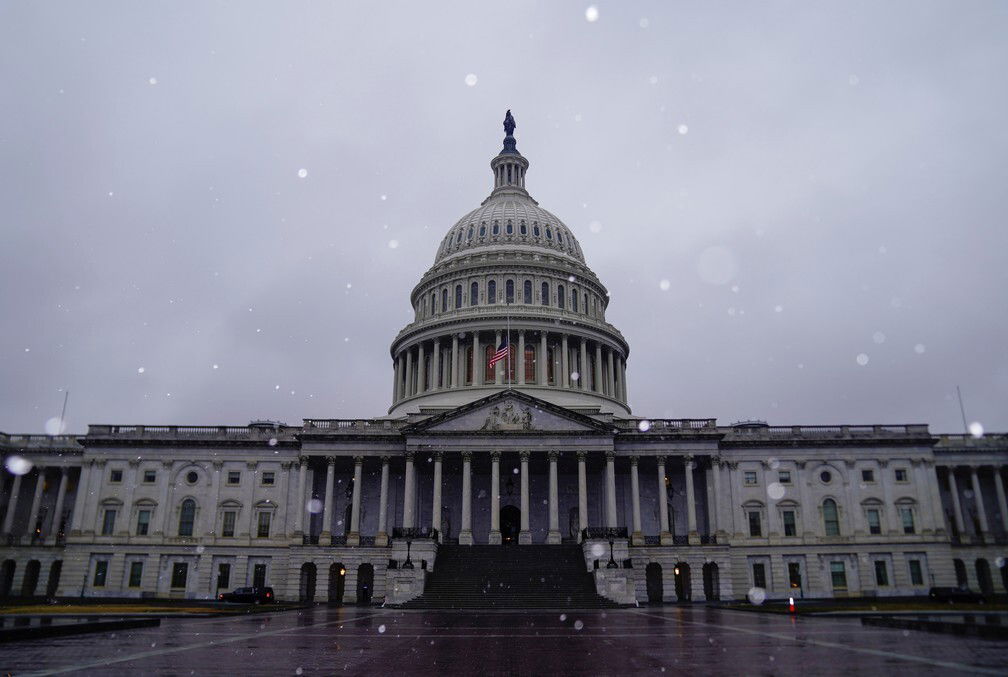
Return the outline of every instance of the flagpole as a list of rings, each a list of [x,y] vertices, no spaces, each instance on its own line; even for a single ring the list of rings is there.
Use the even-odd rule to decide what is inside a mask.
[[[507,384],[511,386],[511,353],[510,330],[510,302],[506,300],[507,339],[506,337],[508,354],[507,355],[507,370],[508,380]]]

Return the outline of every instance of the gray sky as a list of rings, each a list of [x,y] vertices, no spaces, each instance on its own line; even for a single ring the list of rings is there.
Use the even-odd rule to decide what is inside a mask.
[[[411,318],[408,293],[429,265],[445,232],[492,188],[488,162],[500,147],[504,109],[516,114],[518,147],[531,162],[528,190],[572,229],[612,297],[608,317],[631,342],[628,382],[634,413],[658,417],[763,418],[774,424],[928,422],[936,431],[962,431],[955,386],[962,385],[968,416],[991,430],[1008,430],[1008,274],[1006,266],[1008,3],[818,3],[597,3],[597,21],[586,20],[587,3],[369,4],[366,8],[332,3],[2,3],[0,18],[0,431],[41,433],[69,390],[68,429],[82,432],[88,423],[241,424],[252,418],[367,417],[385,414],[391,393],[390,341]]]

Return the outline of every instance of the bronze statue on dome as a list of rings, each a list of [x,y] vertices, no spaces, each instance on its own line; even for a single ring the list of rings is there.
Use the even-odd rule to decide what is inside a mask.
[[[511,113],[510,109],[508,109],[505,117],[503,125],[507,136],[512,136],[513,132],[516,127],[514,119]]]

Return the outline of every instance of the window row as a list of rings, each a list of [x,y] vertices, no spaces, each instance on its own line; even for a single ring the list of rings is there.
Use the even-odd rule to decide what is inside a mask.
[[[180,504],[177,525],[176,535],[180,537],[193,537],[197,512],[197,505],[194,499],[186,499]],[[225,506],[220,513],[220,537],[230,538],[236,536],[236,526],[240,510],[239,506]],[[137,536],[147,536],[151,534],[151,525],[154,512],[154,506],[141,504],[136,513],[133,534]],[[255,509],[255,538],[270,538],[273,507]],[[102,514],[101,536],[114,536],[117,519],[120,513],[120,506],[105,508]]]
[[[743,471],[743,484],[747,487],[759,486],[760,471]],[[893,469],[893,480],[898,483],[908,483],[910,478],[906,467],[898,467]],[[791,470],[779,470],[775,481],[783,485],[789,485],[793,483]],[[875,469],[863,469],[860,471],[861,477],[861,482],[865,484],[871,484],[876,482]],[[834,479],[834,475],[830,470],[824,469],[818,473],[817,478],[824,485],[830,484]]]
[[[819,506],[822,534],[828,537],[841,536],[840,510],[835,500],[827,497]],[[784,537],[798,537],[798,511],[796,505],[777,505]],[[883,511],[881,504],[865,503],[863,507],[867,532],[871,535],[882,535]],[[745,509],[748,528],[749,537],[764,537],[764,510],[762,506],[750,505]],[[904,501],[896,505],[900,526],[904,535],[916,534],[915,506],[911,503]]]
[[[416,310],[418,317],[430,317],[436,314],[480,305],[481,292],[485,293],[486,305],[521,303],[527,305],[551,306],[596,317],[600,315],[601,303],[596,296],[573,286],[568,288],[562,283],[553,285],[546,281],[540,282],[537,294],[532,280],[523,280],[520,288],[516,288],[516,281],[509,279],[504,282],[503,289],[499,289],[497,279],[489,279],[482,288],[476,280],[469,283],[467,291],[461,283],[455,285],[452,292],[446,286],[439,291],[432,291],[422,296]]]
[[[241,485],[242,471],[226,470],[225,481],[228,486],[236,486]],[[259,474],[260,486],[274,486],[276,482],[276,471],[264,471]],[[155,484],[157,480],[157,471],[152,469],[144,469],[142,475],[142,484]],[[124,471],[120,468],[110,468],[109,482],[113,484],[122,483]],[[199,474],[195,471],[188,471],[183,478],[190,485],[196,484],[199,479]]]
[[[507,237],[515,237],[543,241],[548,245],[554,244],[566,251],[577,256],[581,256],[581,250],[575,239],[559,227],[554,228],[548,224],[541,227],[538,222],[533,222],[531,227],[523,220],[519,221],[516,227],[512,220],[507,219],[502,227],[499,221],[494,221],[489,225],[483,221],[478,227],[474,224],[459,227],[445,239],[441,252],[441,256],[454,249],[459,249],[464,242],[468,244],[475,240],[479,243],[483,243],[487,236],[498,237],[503,233]]]

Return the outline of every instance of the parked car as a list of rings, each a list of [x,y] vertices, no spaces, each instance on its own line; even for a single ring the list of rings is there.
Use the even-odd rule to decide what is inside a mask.
[[[973,591],[964,586],[962,587],[932,587],[929,592],[930,599],[937,601],[960,602],[985,603],[986,600],[982,594]]]
[[[269,587],[258,588],[254,587],[242,587],[226,593],[220,593],[218,596],[218,601],[256,604],[275,603],[275,599],[273,589]]]

